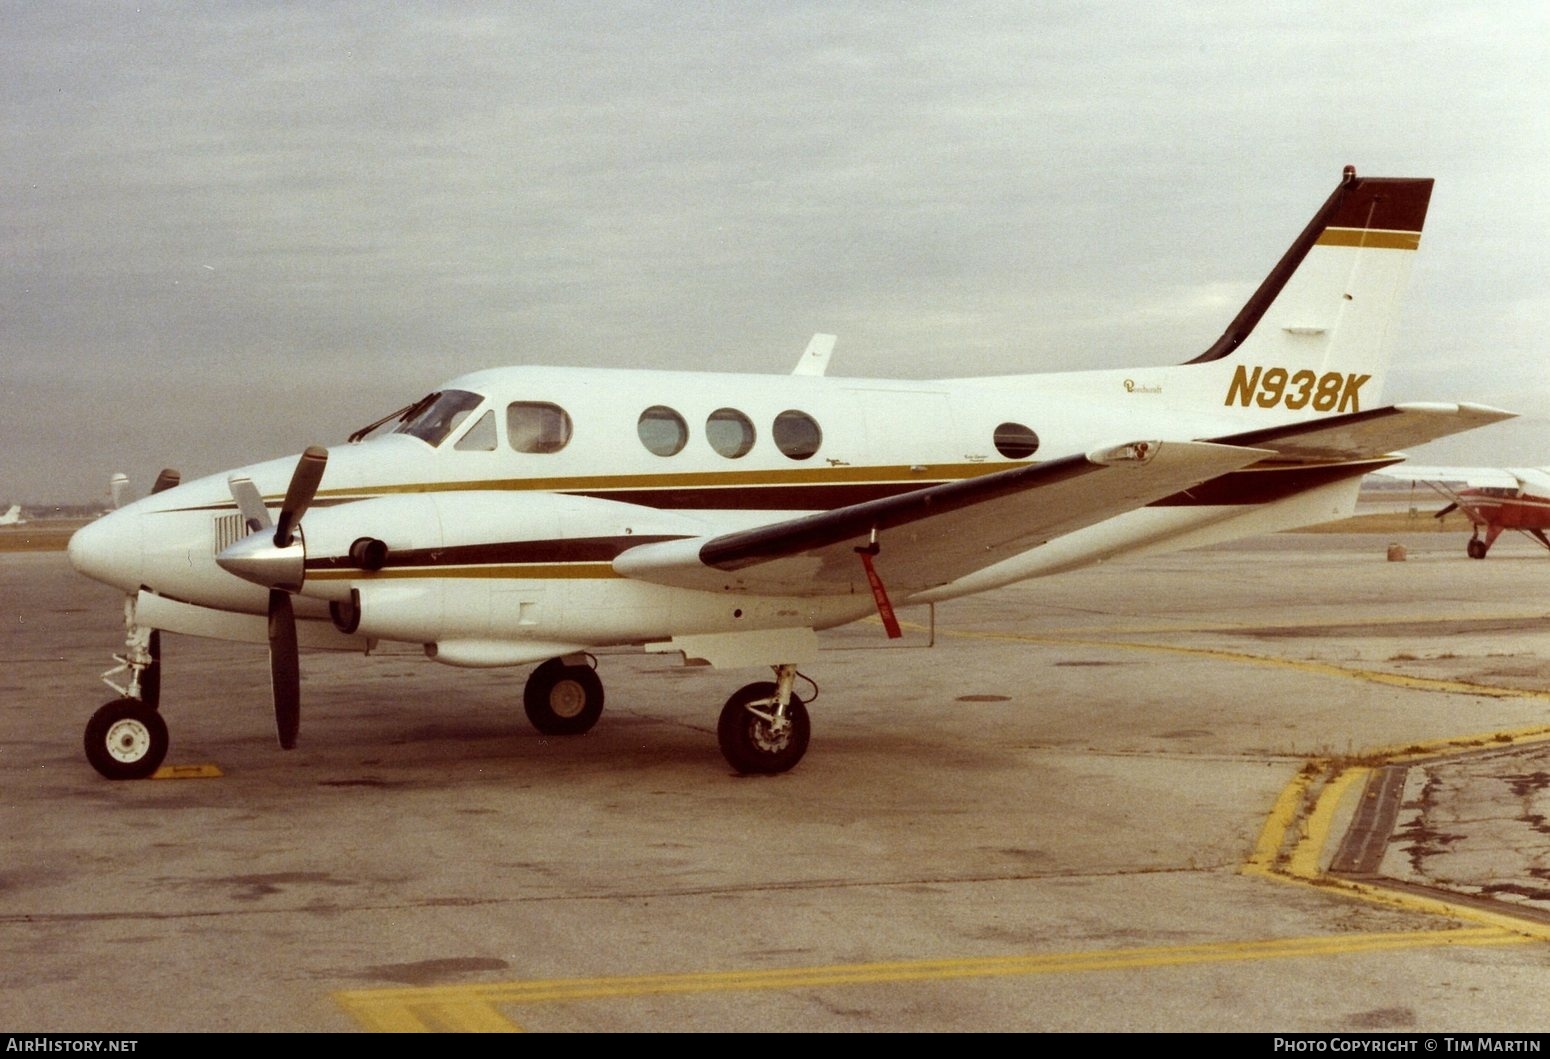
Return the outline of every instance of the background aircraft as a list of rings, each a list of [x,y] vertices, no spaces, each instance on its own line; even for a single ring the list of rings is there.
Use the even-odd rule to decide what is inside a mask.
[[[282,748],[295,746],[299,726],[301,645],[367,651],[379,639],[421,645],[431,660],[462,667],[531,666],[522,698],[529,721],[546,735],[580,735],[598,721],[605,700],[593,650],[633,646],[727,669],[768,667],[775,678],[746,684],[722,705],[717,730],[721,752],[738,773],[784,773],[806,753],[811,728],[798,667],[817,658],[817,632],[876,614],[888,636],[899,634],[893,604],[929,604],[1128,555],[1183,549],[1349,516],[1365,474],[1403,459],[1399,449],[1508,418],[1512,414],[1471,404],[1379,404],[1399,302],[1430,200],[1431,179],[1360,178],[1350,169],[1213,345],[1183,364],[976,378],[846,379],[827,374],[833,336],[816,335],[794,373],[775,375],[519,366],[463,374],[337,445],[188,481],[166,471],[150,494],[77,531],[68,550],[76,570],[126,592],[126,640],[116,698],[94,713],[83,737],[88,760],[108,778],[149,776],[169,746],[159,704],[162,631],[269,644],[275,720]]]
[[[1440,518],[1457,509],[1468,518],[1473,530],[1465,551],[1470,558],[1483,559],[1504,530],[1517,530],[1550,550],[1550,540],[1545,531],[1550,528],[1550,468],[1427,467],[1404,464],[1375,472],[1376,476],[1426,487],[1448,502],[1434,516]]]
[[[13,526],[25,524],[27,520],[22,517],[22,510],[20,504],[13,504],[4,514],[0,514],[0,526]]]

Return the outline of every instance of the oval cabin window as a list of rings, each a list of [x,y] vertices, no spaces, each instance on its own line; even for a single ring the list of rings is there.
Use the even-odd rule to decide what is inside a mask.
[[[1000,424],[995,430],[993,437],[994,446],[1000,454],[1009,459],[1024,459],[1035,453],[1039,446],[1039,438],[1033,430],[1021,424],[1010,422]]]
[[[822,441],[822,434],[816,420],[802,411],[788,410],[779,414],[774,421],[772,433],[776,446],[788,457],[795,460],[807,460],[818,451]]]
[[[730,459],[740,458],[750,451],[755,441],[755,429],[750,419],[738,410],[730,408],[722,408],[711,413],[706,422],[706,437],[713,449],[721,455]]]
[[[651,452],[659,456],[673,456],[683,449],[688,439],[688,429],[685,421],[679,413],[666,406],[652,406],[641,413],[638,423],[638,435],[643,445]]]

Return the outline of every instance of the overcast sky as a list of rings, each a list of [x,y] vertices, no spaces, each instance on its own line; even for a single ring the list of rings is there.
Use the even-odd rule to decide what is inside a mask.
[[[1522,412],[1525,418],[1415,451],[1426,462],[1550,465],[1550,6],[1539,0],[1478,2],[940,3],[89,3],[0,1],[0,241],[0,502],[73,503],[105,498],[109,474],[125,470],[142,491],[163,465],[193,476],[330,442],[466,370],[517,362],[788,373],[814,331],[839,335],[831,375],[922,377],[1175,363],[1207,347],[1337,182],[1346,163],[1369,175],[1437,178],[1385,400],[1474,400]]]

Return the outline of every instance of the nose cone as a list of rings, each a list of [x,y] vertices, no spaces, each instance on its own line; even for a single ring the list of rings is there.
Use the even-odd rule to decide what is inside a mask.
[[[75,570],[85,576],[128,592],[137,591],[143,582],[144,553],[142,518],[127,512],[115,512],[104,516],[76,531],[68,543],[68,557]]]

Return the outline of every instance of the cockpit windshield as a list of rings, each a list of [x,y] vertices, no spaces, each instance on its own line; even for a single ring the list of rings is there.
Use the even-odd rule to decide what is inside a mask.
[[[430,394],[415,403],[398,410],[351,435],[350,441],[359,441],[379,433],[379,429],[396,420],[396,424],[388,432],[406,434],[419,438],[433,447],[439,446],[484,400],[483,395],[461,390],[446,390]]]

